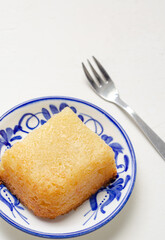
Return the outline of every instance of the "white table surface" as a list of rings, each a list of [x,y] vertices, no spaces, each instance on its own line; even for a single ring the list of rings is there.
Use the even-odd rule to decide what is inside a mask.
[[[56,0],[40,1],[28,0],[26,1],[0,1],[0,115],[15,105],[29,99],[44,96],[57,95],[77,97],[91,102],[106,110],[120,123],[128,134],[133,144],[137,160],[137,174],[135,188],[129,200],[123,210],[110,222],[95,232],[76,238],[80,240],[102,240],[135,240],[143,239],[147,240],[164,239],[165,227],[165,163],[128,116],[114,105],[99,98],[90,88],[82,71],[81,62],[94,55],[101,61],[115,82],[123,99],[136,111],[161,138],[165,140],[165,1],[143,0],[82,0]],[[0,240],[41,239],[17,230],[2,219],[0,219]]]

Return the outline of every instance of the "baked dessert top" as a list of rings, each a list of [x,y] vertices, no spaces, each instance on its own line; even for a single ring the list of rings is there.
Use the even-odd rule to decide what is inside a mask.
[[[12,148],[8,150],[3,154],[0,166],[0,177],[6,185],[20,200],[24,204],[31,209],[38,216],[52,218],[65,213],[75,208],[97,191],[100,187],[116,177],[117,173],[114,158],[114,154],[112,150],[98,135],[93,132],[86,126],[82,122],[68,106],[61,112],[55,115],[39,128],[34,130],[21,141],[14,144]]]

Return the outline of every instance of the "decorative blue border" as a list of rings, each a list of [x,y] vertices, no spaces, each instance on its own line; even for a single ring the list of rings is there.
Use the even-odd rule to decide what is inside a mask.
[[[117,127],[124,138],[126,142],[129,149],[131,155],[132,165],[133,170],[132,173],[133,173],[130,186],[125,197],[119,205],[118,208],[113,211],[109,216],[93,226],[79,231],[61,234],[60,233],[56,234],[50,233],[45,234],[44,232],[34,231],[36,230],[30,230],[29,228],[23,227],[20,224],[16,223],[0,210],[0,216],[9,223],[20,230],[24,231],[25,232],[39,237],[52,238],[69,238],[78,236],[86,234],[91,232],[101,227],[107,223],[115,217],[121,210],[124,206],[128,200],[132,192],[135,183],[136,173],[136,159],[133,147],[131,142],[128,136],[124,130],[118,122],[109,114],[103,110],[99,107],[86,101],[75,98],[70,97],[58,96],[52,96],[48,97],[43,97],[30,100],[18,105],[14,107],[8,111],[3,115],[0,117],[0,121],[4,120],[3,119],[14,111],[27,105],[35,103],[41,101],[50,100],[54,100],[71,101],[81,103],[85,105],[89,106],[95,109],[101,113],[105,116]]]
[[[122,191],[124,190],[131,178],[131,177],[127,172],[129,169],[129,159],[128,155],[124,154],[124,149],[120,143],[114,141],[113,137],[108,135],[104,133],[104,127],[101,122],[91,116],[91,115],[77,111],[76,107],[66,103],[66,101],[61,101],[57,104],[51,101],[46,107],[39,108],[37,112],[26,112],[19,118],[15,126],[5,128],[0,130],[0,153],[5,150],[11,148],[14,142],[22,140],[23,135],[27,134],[38,127],[46,123],[51,117],[51,116],[60,112],[66,107],[70,107],[74,113],[78,116],[85,125],[92,124],[91,129],[99,136],[105,141],[105,143],[111,147],[115,154],[115,160],[118,174],[116,180],[112,183],[105,187],[100,188],[98,191],[89,198],[90,208],[84,215],[84,221],[83,226],[89,223],[89,221],[97,219],[98,215],[106,213],[107,206],[115,200],[119,201],[122,195]],[[19,200],[13,195],[9,192],[5,186],[1,184],[0,187],[0,199],[10,210],[14,218],[20,217],[28,224],[30,224],[26,216],[24,216],[22,211],[25,209],[21,206]],[[118,161],[119,153],[123,158],[123,162]],[[127,176],[123,178],[123,173],[127,174]],[[103,193],[101,198],[99,197],[100,193]],[[33,120],[35,120],[35,125],[33,121]]]

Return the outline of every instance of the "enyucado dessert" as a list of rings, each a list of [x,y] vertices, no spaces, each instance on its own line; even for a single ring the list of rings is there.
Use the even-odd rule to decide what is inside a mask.
[[[35,215],[46,218],[54,218],[75,209],[98,190],[101,186],[105,185],[115,178],[117,174],[114,158],[114,154],[111,148],[96,134],[87,127],[68,106],[67,107],[47,121],[44,125],[34,130],[25,137],[22,141],[15,143],[11,149],[6,150],[2,157],[0,164],[0,179],[6,186],[20,201],[23,204],[33,211]]]

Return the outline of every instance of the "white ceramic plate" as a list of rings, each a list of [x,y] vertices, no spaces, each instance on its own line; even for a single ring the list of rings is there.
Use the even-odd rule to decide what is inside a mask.
[[[4,114],[0,119],[0,157],[6,149],[11,147],[15,142],[19,141],[26,136],[29,132],[45,123],[52,115],[57,113],[67,106],[71,107],[71,108],[85,124],[100,136],[112,148],[115,153],[115,158],[118,172],[118,176],[115,182],[105,188],[102,188],[94,195],[90,199],[86,201],[76,210],[52,220],[41,219],[36,216],[19,202],[16,197],[9,192],[4,185],[0,185],[0,216],[15,227],[30,234],[42,237],[55,238],[63,238],[79,236],[93,231],[99,228],[114,218],[125,205],[132,191],[135,182],[136,172],[136,163],[134,151],[131,143],[126,133],[116,120],[110,115],[98,107],[88,102],[78,99],[67,97],[43,97],[25,102],[13,108]]]

